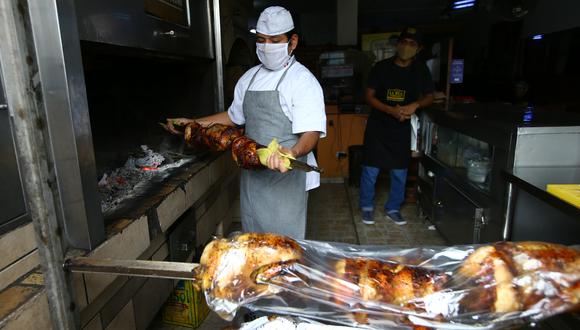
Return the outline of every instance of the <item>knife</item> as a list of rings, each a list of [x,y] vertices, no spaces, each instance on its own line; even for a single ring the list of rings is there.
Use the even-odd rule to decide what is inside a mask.
[[[319,173],[323,173],[324,171],[323,169],[315,166],[313,166],[301,161],[289,158],[288,158],[290,161],[290,165],[292,169],[296,169],[301,170],[307,172],[314,171]]]

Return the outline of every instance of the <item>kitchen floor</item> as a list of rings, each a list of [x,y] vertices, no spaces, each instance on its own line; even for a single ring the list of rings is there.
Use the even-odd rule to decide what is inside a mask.
[[[418,218],[416,205],[412,203],[403,205],[402,212],[407,221],[407,225],[399,226],[386,219],[382,211],[388,195],[388,182],[382,182],[377,183],[375,222],[374,226],[362,224],[360,212],[358,208],[358,188],[344,183],[323,182],[321,187],[311,192],[309,196],[307,239],[311,240],[339,242],[364,245],[395,245],[400,246],[445,245],[443,238],[431,227],[430,223]],[[198,329],[203,330],[235,329],[235,322],[227,322],[218,317],[215,313],[212,312]],[[163,324],[158,316],[149,329],[156,330],[183,330],[188,328]]]

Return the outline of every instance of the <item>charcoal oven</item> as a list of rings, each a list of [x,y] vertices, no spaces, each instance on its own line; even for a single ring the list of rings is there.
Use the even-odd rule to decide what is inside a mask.
[[[105,240],[105,227],[110,219],[120,216],[114,210],[130,207],[131,191],[123,191],[123,180],[133,180],[129,185],[143,188],[137,195],[162,185],[164,181],[206,156],[206,151],[185,149],[180,138],[171,136],[162,129],[159,123],[168,117],[187,117],[207,115],[224,109],[219,2],[210,0],[135,0],[119,1],[63,0],[30,6],[31,27],[38,66],[38,75],[47,119],[48,141],[53,154],[56,180],[61,199],[60,206],[64,221],[64,231],[68,246],[83,249],[92,249]],[[110,202],[112,192],[118,200]]]
[[[169,117],[189,117],[209,114],[214,111],[212,59],[184,57],[167,58],[165,54],[143,54],[132,49],[106,46],[81,40],[81,47],[95,157],[95,162],[101,206],[105,221],[123,216],[123,210],[131,207],[130,203],[138,203],[137,197],[155,190],[154,186],[203,155],[203,150],[192,150],[183,146],[182,139],[166,133],[159,124]]]
[[[219,35],[215,29],[219,15],[211,15],[218,7],[212,7],[212,1],[166,0],[101,1],[97,4],[87,0],[75,2],[75,9],[94,151],[98,195],[104,223],[124,216],[149,194],[154,194],[168,178],[191,165],[206,154],[203,150],[186,150],[181,139],[167,134],[159,124],[169,117],[187,117],[208,115],[223,108],[221,61],[219,45]]]

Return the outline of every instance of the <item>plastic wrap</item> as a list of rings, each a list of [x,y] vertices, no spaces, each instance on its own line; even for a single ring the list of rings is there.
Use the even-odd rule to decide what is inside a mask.
[[[204,251],[197,276],[210,308],[224,318],[231,320],[241,306],[267,313],[298,316],[334,324],[370,328],[494,329],[517,324],[539,321],[549,316],[578,308],[580,299],[580,250],[553,244],[534,242],[505,242],[479,246],[402,248],[381,246],[361,246],[301,240],[297,241],[279,235],[250,233],[211,242]]]
[[[241,324],[239,330],[355,330],[358,328],[343,326],[336,326],[324,324],[323,323],[308,319],[285,316],[263,316],[250,322]]]

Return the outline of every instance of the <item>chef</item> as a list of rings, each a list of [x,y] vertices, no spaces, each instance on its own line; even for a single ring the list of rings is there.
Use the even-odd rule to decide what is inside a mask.
[[[273,6],[265,9],[259,17],[255,31],[257,56],[261,63],[247,71],[236,84],[233,102],[227,111],[199,119],[174,118],[167,121],[168,129],[174,133],[178,133],[173,124],[182,125],[194,121],[204,126],[214,123],[229,125],[245,125],[245,135],[263,145],[268,145],[274,137],[281,145],[280,152],[289,153],[296,158],[311,165],[317,165],[312,152],[319,138],[324,137],[326,132],[326,120],[322,88],[311,72],[296,60],[293,54],[299,41],[290,12],[283,7]],[[242,170],[240,192],[242,224],[244,232],[267,232],[283,234],[296,239],[305,238],[308,191],[319,186],[320,177],[317,172],[289,171],[278,153],[272,153],[267,159],[267,166],[270,170]]]
[[[381,169],[390,170],[390,190],[388,200],[384,206],[384,210],[386,217],[398,225],[405,225],[406,221],[401,214],[400,208],[404,200],[406,178],[411,154],[411,117],[418,109],[426,107],[432,104],[434,87],[430,73],[426,65],[416,59],[416,55],[421,49],[421,35],[415,28],[405,28],[399,36],[396,48],[396,56],[377,62],[371,70],[365,95],[366,101],[372,108],[365,131],[362,168],[359,198],[363,224],[374,224],[373,211],[376,179]]]

